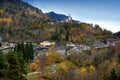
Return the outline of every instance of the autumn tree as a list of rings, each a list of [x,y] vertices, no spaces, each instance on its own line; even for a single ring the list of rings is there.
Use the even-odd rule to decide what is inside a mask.
[[[30,64],[30,68],[32,72],[38,70],[40,68],[41,64],[40,65],[41,61],[38,57],[36,60],[35,58],[35,61]]]
[[[88,72],[87,68],[83,67],[82,68],[78,70],[78,74],[82,80],[85,80],[88,73]]]
[[[0,14],[3,14],[4,12],[4,10],[0,9]]]
[[[47,60],[46,61],[46,65],[49,65],[53,63],[60,63],[64,61],[65,60],[64,56],[56,52],[48,52],[48,54],[46,58]]]

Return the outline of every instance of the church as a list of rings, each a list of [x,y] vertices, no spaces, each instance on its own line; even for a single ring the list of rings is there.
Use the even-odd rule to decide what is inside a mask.
[[[65,19],[65,22],[72,22],[73,21],[71,16],[69,12],[69,15],[67,19]]]

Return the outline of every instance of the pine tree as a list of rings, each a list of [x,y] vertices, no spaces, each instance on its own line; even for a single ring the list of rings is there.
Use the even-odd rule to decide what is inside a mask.
[[[25,57],[25,60],[28,64],[29,60],[29,57],[30,59],[29,54],[29,46],[28,41],[25,46],[25,55],[24,53]]]
[[[23,58],[25,61],[25,47],[23,41],[20,45],[20,52],[23,53]]]
[[[24,69],[26,68],[24,59],[23,58],[23,53],[21,52],[16,52],[17,58],[19,63],[20,69],[21,75],[22,73],[21,79],[23,80],[24,79],[23,75],[27,74],[26,70]]]
[[[14,51],[19,52],[20,50],[20,43],[19,43],[15,46]]]
[[[113,68],[110,73],[112,74],[110,75],[109,80],[119,80],[117,79],[116,70]]]
[[[10,80],[8,79],[13,80],[21,80],[22,74],[20,71],[20,68],[18,60],[16,55],[13,51],[9,51],[7,55],[7,60],[9,65],[7,79]]]
[[[118,53],[118,61],[120,65],[120,53]]]
[[[18,43],[15,47],[14,51],[17,52],[21,52],[23,55],[23,59],[26,60],[24,61],[28,63],[29,62],[33,61],[34,57],[34,52],[32,43],[28,43],[28,41],[25,46],[23,42],[22,43]]]
[[[3,52],[0,52],[0,80],[6,80],[7,73],[8,69],[8,65],[5,57],[3,54]]]
[[[30,50],[29,48],[30,52],[29,50],[30,56],[30,61],[33,61],[34,57],[34,52],[32,43],[30,43],[29,46]]]

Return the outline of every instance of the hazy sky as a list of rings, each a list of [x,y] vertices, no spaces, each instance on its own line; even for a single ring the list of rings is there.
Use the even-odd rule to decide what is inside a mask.
[[[25,1],[34,6],[40,9],[45,13],[48,12],[53,11],[57,13],[68,15],[70,13],[73,19],[78,20],[82,22],[86,22],[95,24],[99,24],[102,28],[105,28],[112,31],[113,32],[115,32],[120,31],[120,0],[22,0]]]

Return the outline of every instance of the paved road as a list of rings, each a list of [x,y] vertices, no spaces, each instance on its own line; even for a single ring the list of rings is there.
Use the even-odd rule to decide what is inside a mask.
[[[37,72],[33,72],[26,74],[29,75],[38,74],[42,72],[39,72],[35,71]]]
[[[15,47],[7,46],[3,46],[5,47],[0,47],[0,51],[6,50],[9,49],[13,49]]]

